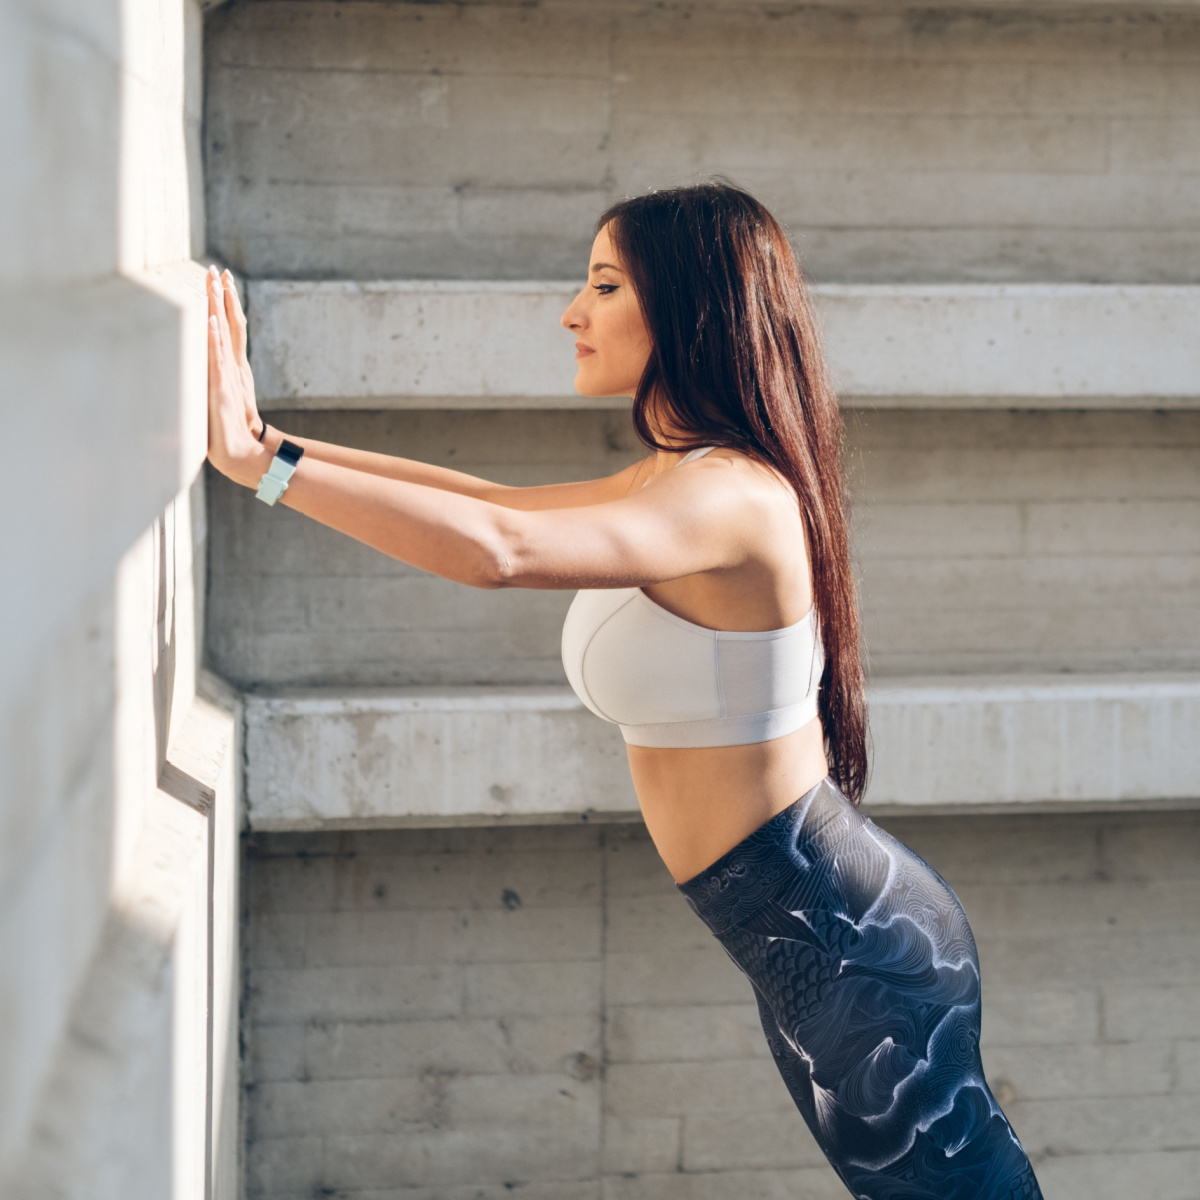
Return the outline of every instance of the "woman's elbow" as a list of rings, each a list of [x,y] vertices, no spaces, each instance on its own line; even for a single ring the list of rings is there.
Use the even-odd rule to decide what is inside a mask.
[[[521,586],[518,556],[507,540],[502,538],[489,538],[479,543],[464,582],[481,589],[492,590]]]
[[[503,561],[491,559],[485,559],[478,564],[469,577],[462,580],[470,586],[485,590],[493,590],[516,586],[512,581],[512,577]]]
[[[529,529],[527,513],[503,509],[500,519],[491,522],[473,538],[475,552],[472,556],[470,583],[474,586],[490,590],[506,588],[536,588],[544,585],[545,565],[537,531]]]

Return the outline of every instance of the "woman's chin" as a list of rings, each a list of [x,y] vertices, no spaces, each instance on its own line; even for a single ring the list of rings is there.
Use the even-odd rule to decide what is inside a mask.
[[[595,389],[595,381],[589,377],[589,373],[582,369],[578,369],[574,381],[574,389],[580,395],[586,397],[593,397],[599,394]]]
[[[574,389],[579,395],[590,398],[629,397],[629,389],[614,384],[610,381],[589,376],[585,371],[579,369],[574,381]]]

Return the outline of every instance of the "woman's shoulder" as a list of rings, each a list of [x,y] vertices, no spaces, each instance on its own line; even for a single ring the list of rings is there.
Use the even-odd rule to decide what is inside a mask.
[[[677,460],[665,469],[656,467],[656,457],[653,453],[638,462],[631,489],[638,492],[649,484],[670,479],[673,484],[710,489],[715,486],[728,487],[731,495],[744,502],[749,501],[775,508],[782,504],[794,507],[795,493],[789,481],[765,456],[737,446],[714,444],[682,452]]]
[[[743,482],[748,486],[765,485],[769,494],[777,494],[780,485],[789,496],[794,496],[792,485],[779,468],[769,461],[767,457],[739,447],[716,446],[700,459],[698,463],[709,463],[711,468],[731,472],[730,478]]]

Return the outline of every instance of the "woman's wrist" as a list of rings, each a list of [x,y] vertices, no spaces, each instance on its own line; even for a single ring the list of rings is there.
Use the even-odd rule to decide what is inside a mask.
[[[257,488],[262,477],[270,467],[273,460],[283,442],[287,439],[284,433],[266,422],[258,440],[259,444],[251,456],[237,471],[237,481],[247,487]]]
[[[262,477],[271,466],[275,451],[266,445],[255,446],[253,452],[237,463],[236,467],[226,473],[238,483],[249,488],[257,488]],[[265,441],[269,441],[271,433],[268,433]]]
[[[260,441],[261,445],[270,452],[272,458],[284,440],[286,435],[276,428],[268,423],[264,423],[263,435]]]

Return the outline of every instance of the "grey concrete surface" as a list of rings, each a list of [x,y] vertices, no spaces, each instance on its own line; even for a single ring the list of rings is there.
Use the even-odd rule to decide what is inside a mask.
[[[311,830],[629,818],[638,809],[619,728],[595,718],[568,687],[476,687],[472,688],[319,689],[250,696],[245,706],[247,824],[254,830]],[[1092,810],[1107,807],[1200,807],[1195,748],[1200,744],[1200,676],[1122,674],[1046,676],[999,675],[877,679],[868,688],[872,752],[867,802],[873,811]]]
[[[792,229],[813,278],[834,281],[979,280],[1196,281],[1200,259],[1199,140],[1200,16],[1193,7],[998,5],[991,10],[841,6],[444,5],[275,0],[232,6],[209,19],[207,122],[209,238],[213,251],[255,277],[558,279],[580,275],[596,215],[623,195],[722,171],[761,195]]]
[[[982,408],[1192,408],[1200,404],[1200,287],[1058,284],[826,285],[811,289],[832,374],[843,406]],[[251,283],[249,320],[256,388],[262,409],[519,408],[628,408],[626,397],[581,398],[574,390],[573,338],[560,325],[561,314],[581,287],[578,283],[436,281],[312,282],[265,280]]]
[[[81,1197],[100,1200],[236,1200],[240,1187],[237,844],[240,792],[237,699],[199,671],[207,556],[204,487],[198,479],[207,443],[203,255],[201,8],[191,0],[94,0],[86,5],[29,0],[0,6],[0,129],[5,181],[0,191],[0,358],[5,434],[0,451],[0,545],[5,567],[0,612],[0,1188],[5,1200]]]
[[[607,827],[257,835],[249,859],[249,1195],[298,1197],[323,1190],[410,1200],[523,1197],[527,1200],[742,1200],[845,1195],[796,1114],[767,1054],[747,984],[677,894],[640,825]],[[1062,1200],[1190,1200],[1200,1154],[1200,814],[892,819],[880,822],[929,860],[956,889],[973,924],[984,976],[984,1056],[991,1084],[1035,1162],[1047,1196]]]
[[[624,744],[617,727],[594,717],[567,687],[491,687],[354,690],[321,689],[251,697],[245,719],[247,755],[247,823],[263,830],[389,827],[408,824],[503,823],[633,815],[637,810]],[[1200,680],[1195,684],[1196,736],[1200,739]]]
[[[1196,671],[1200,656],[1200,415],[1187,413],[857,412],[847,419],[857,557],[871,670],[880,676],[1029,672]],[[208,649],[217,671],[245,686],[371,686],[563,683],[558,640],[570,592],[473,590],[423,574],[218,480],[211,487],[212,538]],[[511,485],[591,477],[619,470],[639,453],[626,415],[615,412],[278,413],[279,428],[442,463]]]

